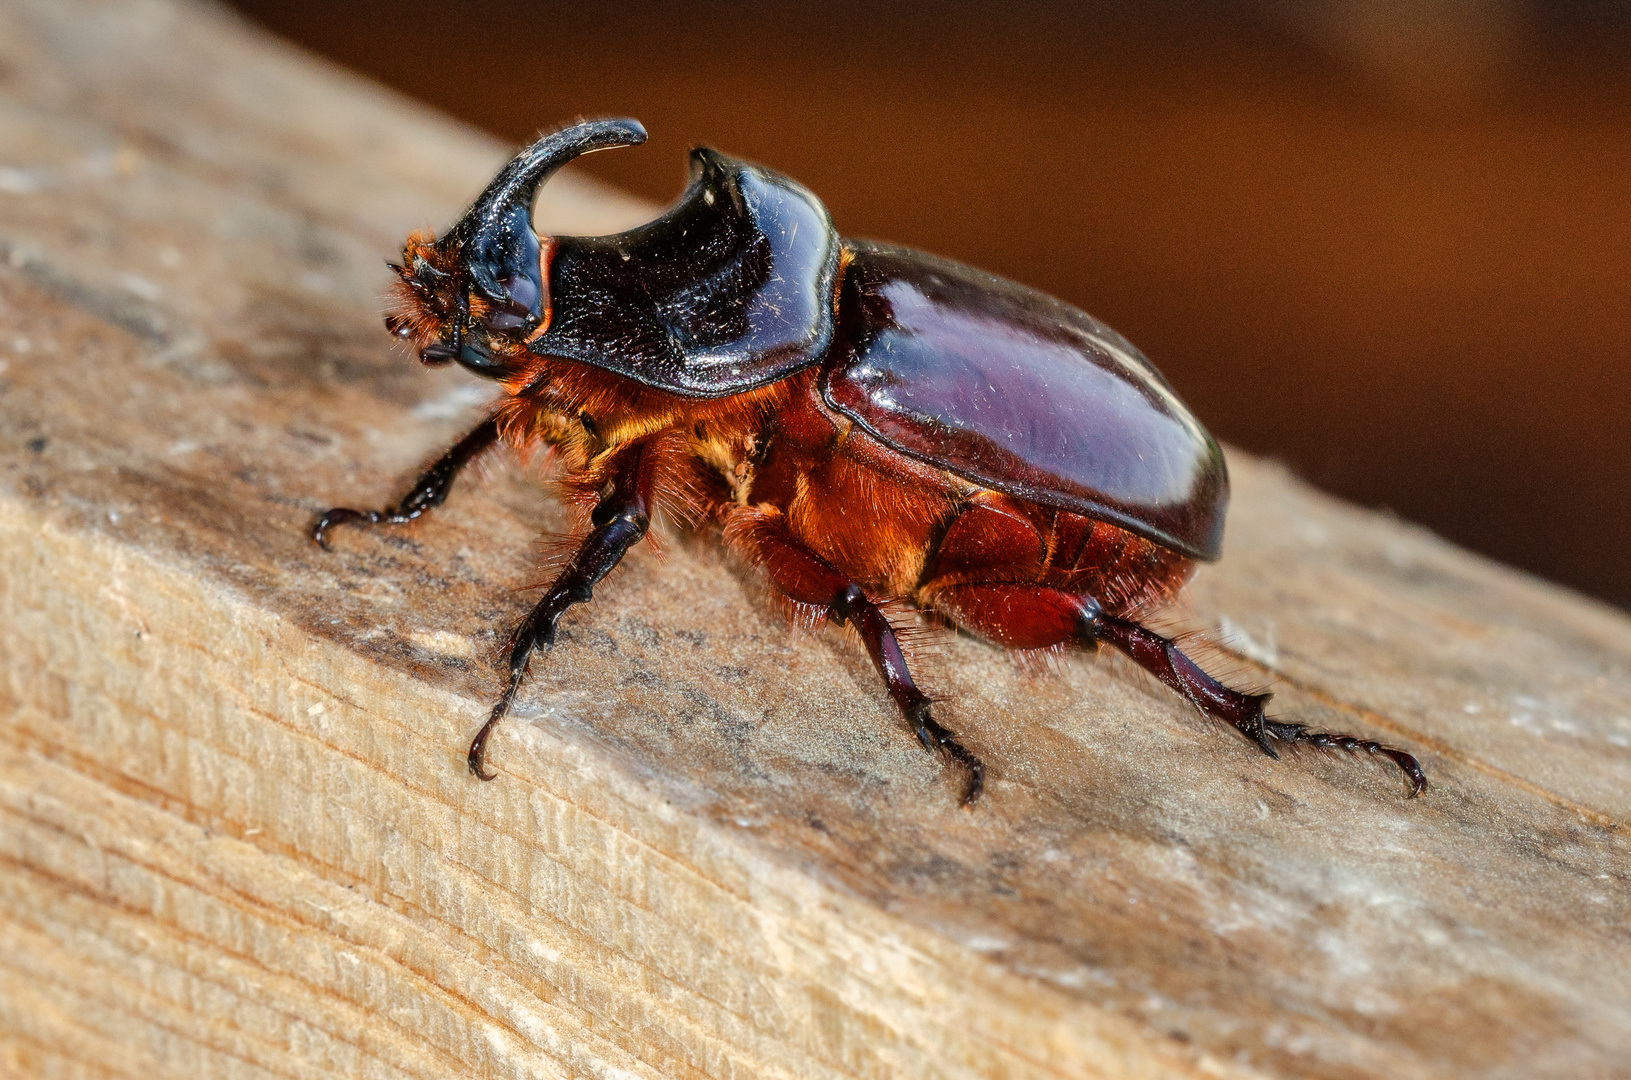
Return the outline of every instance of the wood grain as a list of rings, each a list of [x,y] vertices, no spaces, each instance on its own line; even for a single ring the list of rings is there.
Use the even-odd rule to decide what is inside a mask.
[[[385,258],[411,226],[446,223],[501,162],[504,148],[260,37],[213,8],[172,0],[12,0],[0,9],[0,817],[0,1075],[27,1077],[1602,1077],[1631,1075],[1631,944],[1626,822],[1631,816],[1631,623],[1621,614],[1475,558],[1415,529],[1317,495],[1275,467],[1238,455],[1226,559],[1200,577],[1178,622],[1211,634],[1214,663],[1276,690],[1280,714],[1393,741],[1419,752],[1432,780],[1426,798],[1408,802],[1396,773],[1344,756],[1271,762],[1124,666],[1077,656],[1035,675],[980,642],[951,637],[919,662],[995,775],[977,811],[958,811],[953,780],[902,732],[862,653],[838,632],[807,636],[779,624],[754,579],[703,535],[636,552],[541,665],[493,750],[498,782],[474,783],[461,758],[499,683],[495,659],[541,570],[537,540],[566,519],[528,474],[496,458],[433,519],[402,533],[347,533],[324,555],[304,530],[327,505],[384,500],[480,413],[481,388],[395,354],[377,321]],[[599,231],[639,219],[639,205],[565,177],[548,188],[541,215],[559,229]]]

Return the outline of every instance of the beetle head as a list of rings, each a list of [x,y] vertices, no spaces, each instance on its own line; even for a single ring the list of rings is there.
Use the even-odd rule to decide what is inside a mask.
[[[439,239],[424,231],[411,234],[406,242],[396,291],[397,306],[385,319],[391,333],[418,344],[422,362],[438,366],[455,360],[475,372],[496,377],[507,372],[510,357],[524,353],[526,343],[547,329],[550,311],[547,269],[549,243],[540,241],[531,223],[532,206],[540,186],[563,165],[582,154],[612,147],[643,143],[647,134],[637,121],[626,119],[585,121],[541,137],[503,168],[461,219]]]

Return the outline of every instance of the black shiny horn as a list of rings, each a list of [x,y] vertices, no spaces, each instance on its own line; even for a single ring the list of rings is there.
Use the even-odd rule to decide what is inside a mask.
[[[648,136],[642,125],[633,119],[602,119],[582,122],[543,136],[505,166],[443,240],[457,246],[474,282],[490,299],[521,314],[537,315],[539,298],[535,280],[538,242],[531,225],[532,206],[539,188],[557,169],[579,156],[607,148],[642,144]]]

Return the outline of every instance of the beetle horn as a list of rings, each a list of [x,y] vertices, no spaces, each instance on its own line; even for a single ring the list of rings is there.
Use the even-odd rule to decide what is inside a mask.
[[[538,242],[531,225],[532,205],[539,187],[563,165],[584,154],[608,148],[644,143],[648,135],[640,123],[631,119],[588,120],[546,135],[508,162],[445,238],[456,246],[476,285],[495,302],[536,310],[537,296],[516,295],[529,291],[519,278],[535,278]]]

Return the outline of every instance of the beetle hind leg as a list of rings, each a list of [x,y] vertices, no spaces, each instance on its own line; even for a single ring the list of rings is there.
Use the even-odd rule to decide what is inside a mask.
[[[958,584],[924,590],[928,604],[964,628],[1014,649],[1037,649],[1065,643],[1091,648],[1103,642],[1117,649],[1206,714],[1228,722],[1270,757],[1279,758],[1275,742],[1363,752],[1388,759],[1404,773],[1411,783],[1410,797],[1420,796],[1426,786],[1425,774],[1414,757],[1402,749],[1349,735],[1315,731],[1302,724],[1270,720],[1263,713],[1269,694],[1251,694],[1233,690],[1205,672],[1169,639],[1133,621],[1108,614],[1092,597],[1036,585],[1008,584]]]
[[[1322,749],[1360,750],[1392,761],[1407,777],[1411,786],[1409,797],[1418,797],[1425,791],[1426,777],[1417,760],[1405,750],[1350,735],[1315,731],[1300,723],[1267,720],[1263,712],[1269,694],[1245,694],[1228,688],[1202,670],[1170,640],[1134,622],[1105,614],[1093,600],[1083,598],[1083,636],[1093,641],[1105,640],[1184,696],[1204,712],[1229,721],[1271,757],[1278,757],[1270,739],[1290,744],[1306,744]]]

